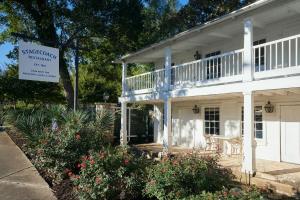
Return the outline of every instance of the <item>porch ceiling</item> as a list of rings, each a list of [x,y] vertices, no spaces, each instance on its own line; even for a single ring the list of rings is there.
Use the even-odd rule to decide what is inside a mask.
[[[173,37],[161,42],[152,45],[134,53],[122,57],[122,60],[129,63],[148,63],[164,58],[164,48],[169,45],[175,55],[184,51],[200,48],[204,46],[208,46],[213,43],[221,42],[224,40],[233,39],[243,35],[243,22],[245,18],[252,18],[254,22],[254,28],[263,28],[267,25],[286,18],[289,18],[300,14],[300,0],[262,0],[217,19],[176,35]]]

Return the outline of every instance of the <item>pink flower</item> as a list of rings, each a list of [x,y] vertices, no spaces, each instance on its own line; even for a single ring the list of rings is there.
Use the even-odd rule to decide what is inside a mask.
[[[82,163],[81,166],[81,168],[85,169],[86,167],[86,163]]]
[[[95,162],[94,160],[90,160],[90,164],[92,165],[96,163]]]
[[[81,138],[80,134],[78,132],[75,137],[76,137],[76,140],[80,140]]]
[[[124,162],[125,165],[128,165],[129,164],[129,160],[127,159],[125,159]]]
[[[98,177],[97,176],[95,180],[96,184],[100,184],[102,182],[101,178]]]

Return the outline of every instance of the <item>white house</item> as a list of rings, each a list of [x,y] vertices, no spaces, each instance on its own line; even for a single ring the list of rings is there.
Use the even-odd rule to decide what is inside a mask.
[[[154,142],[164,144],[168,149],[175,145],[193,148],[203,148],[206,144],[205,135],[243,138],[243,171],[255,173],[255,158],[275,161],[288,162],[300,164],[300,0],[259,0],[259,1],[214,20],[198,26],[131,54],[123,56],[120,60],[123,64],[122,95],[119,100],[122,104],[122,118],[121,143],[126,144],[127,138],[126,117],[127,103],[145,103],[154,105],[155,125]],[[155,71],[127,78],[126,71],[126,63],[154,63],[156,67]]]

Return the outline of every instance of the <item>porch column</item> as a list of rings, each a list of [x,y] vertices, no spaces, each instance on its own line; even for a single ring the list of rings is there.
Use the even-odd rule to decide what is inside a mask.
[[[126,80],[127,74],[127,64],[124,62],[122,62],[122,96],[125,96],[125,94],[127,90]]]
[[[171,149],[172,143],[172,126],[171,109],[171,99],[169,97],[165,97],[164,102],[164,123],[163,140],[163,147],[165,151],[169,151]]]
[[[154,106],[154,142],[162,144],[163,142],[163,110],[163,104],[157,104],[155,105]]]
[[[243,72],[244,72],[243,79],[244,82],[248,82],[253,80],[253,49],[252,51],[253,43],[253,24],[251,19],[246,19],[244,22],[244,53]]]
[[[165,91],[168,91],[170,87],[171,83],[171,49],[170,47],[166,47],[164,51],[165,55],[165,70],[164,87]]]
[[[126,102],[122,102],[121,105],[121,122],[120,139],[120,145],[127,145],[127,104]]]
[[[253,124],[254,118],[254,105],[253,92],[251,91],[246,91],[248,92],[244,92],[244,128],[243,149],[243,154],[244,156],[242,166],[242,172],[247,172],[245,173],[251,174],[255,173],[256,169],[255,149],[254,132],[254,122]]]

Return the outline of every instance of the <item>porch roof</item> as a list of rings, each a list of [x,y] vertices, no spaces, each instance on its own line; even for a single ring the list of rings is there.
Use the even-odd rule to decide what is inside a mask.
[[[259,0],[251,4],[242,8],[203,24],[200,24],[193,28],[178,34],[170,38],[151,45],[140,50],[123,56],[119,59],[115,60],[116,63],[126,62],[127,63],[149,63],[163,58],[164,54],[164,47],[170,46],[173,54],[179,53],[188,50],[197,48],[202,46],[206,46],[210,43],[215,42],[218,40],[234,38],[238,34],[242,34],[243,32],[242,23],[245,18],[252,18],[256,26],[260,28],[269,23],[287,16],[291,8],[296,12],[296,8],[300,8],[300,2],[293,0],[278,1],[272,0]],[[257,15],[249,11],[254,11],[265,6],[267,9],[263,12],[259,12]],[[277,7],[278,11],[271,10],[272,6]],[[288,5],[283,9],[282,4]],[[291,2],[298,5],[295,5],[290,6]]]

